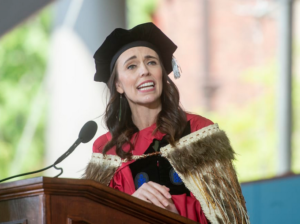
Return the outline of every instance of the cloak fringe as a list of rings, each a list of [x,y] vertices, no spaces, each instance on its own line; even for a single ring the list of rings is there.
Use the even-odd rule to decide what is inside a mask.
[[[214,124],[209,126],[188,135],[180,139],[174,148],[170,145],[161,148],[162,156],[167,158],[186,186],[194,195],[200,203],[203,210],[209,221],[214,224],[225,223],[235,224],[250,223],[247,213],[245,202],[232,162],[234,158],[234,152],[224,131],[219,130],[218,125]]]
[[[85,179],[91,179],[101,183],[107,186],[108,186],[117,169],[121,166],[122,162],[121,158],[117,156],[111,155],[107,155],[103,156],[103,154],[99,153],[93,153],[92,158],[88,165],[82,178]]]

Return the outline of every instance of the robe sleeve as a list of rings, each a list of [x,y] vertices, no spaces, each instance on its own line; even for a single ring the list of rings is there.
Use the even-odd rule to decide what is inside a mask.
[[[122,169],[116,172],[111,181],[109,185],[109,187],[111,187],[122,192],[126,193],[130,195],[134,193],[135,192],[135,188],[133,180],[131,171],[129,167],[127,166]]]

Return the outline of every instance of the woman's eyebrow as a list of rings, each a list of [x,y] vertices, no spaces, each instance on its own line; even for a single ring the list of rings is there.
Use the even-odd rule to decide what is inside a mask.
[[[136,59],[137,58],[136,55],[134,55],[132,56],[125,61],[124,64],[124,65],[129,61],[133,59]],[[148,55],[147,55],[143,58],[150,59],[152,58],[158,60],[158,58],[154,56]]]
[[[150,59],[149,58],[157,59],[158,61],[158,58],[154,56],[148,55],[147,54],[144,58]]]
[[[124,64],[124,65],[130,60],[137,58],[135,55],[133,56],[132,56],[125,61]]]

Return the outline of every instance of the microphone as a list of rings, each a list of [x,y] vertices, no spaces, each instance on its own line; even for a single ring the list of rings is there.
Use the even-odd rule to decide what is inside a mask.
[[[78,139],[75,142],[67,151],[54,162],[54,166],[60,163],[61,162],[73,152],[78,145],[82,142],[82,143],[86,143],[90,141],[94,136],[95,135],[97,130],[97,126],[96,122],[92,121],[88,121],[82,128],[80,131]]]
[[[36,173],[46,170],[52,167],[53,167],[56,169],[60,169],[61,171],[61,173],[60,174],[55,177],[57,177],[63,173],[62,168],[58,168],[55,166],[64,160],[64,159],[70,155],[81,142],[84,143],[86,143],[90,141],[95,135],[97,131],[98,126],[97,126],[96,122],[92,121],[88,121],[81,129],[78,138],[72,146],[61,156],[51,165],[47,167],[40,170],[35,171],[21,174],[10,177],[0,180],[0,182],[4,182],[4,181],[18,177]]]

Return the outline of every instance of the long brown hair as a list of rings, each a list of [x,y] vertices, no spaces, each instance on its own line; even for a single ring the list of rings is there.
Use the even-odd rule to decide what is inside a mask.
[[[116,154],[122,158],[126,158],[130,159],[134,148],[134,144],[130,141],[134,133],[139,131],[132,121],[130,106],[125,96],[120,99],[120,94],[117,92],[115,84],[118,78],[117,70],[115,65],[110,78],[107,84],[110,92],[110,99],[106,108],[105,119],[106,124],[112,136],[112,138],[105,146],[103,150],[103,154],[106,154],[112,147],[116,146]],[[179,92],[176,86],[169,77],[161,63],[162,70],[162,79],[163,87],[161,99],[162,108],[157,117],[156,128],[153,132],[159,131],[167,135],[165,137],[170,144],[174,145],[176,141],[180,138],[186,124],[186,116],[179,104]],[[129,144],[130,150],[126,152],[121,148],[125,144]],[[119,115],[121,109],[121,118],[119,121]]]

